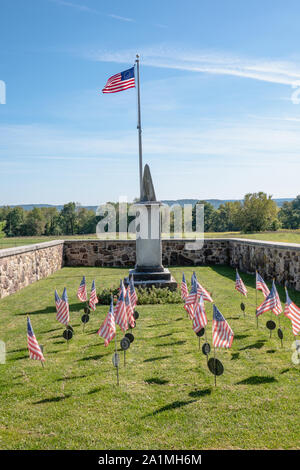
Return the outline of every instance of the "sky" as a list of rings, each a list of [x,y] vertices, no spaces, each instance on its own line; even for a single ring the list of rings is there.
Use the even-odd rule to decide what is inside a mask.
[[[74,201],[86,205],[95,205],[122,197],[130,201],[139,195],[138,163],[137,108],[136,89],[103,95],[101,91],[109,77],[133,66],[136,53],[141,56],[141,106],[143,137],[143,161],[150,165],[157,197],[163,199],[196,198],[239,199],[249,192],[264,191],[276,197],[294,197],[300,193],[300,69],[299,30],[300,2],[296,0],[185,0],[116,0],[112,2],[96,0],[1,0],[0,19],[0,204],[40,203],[59,204]]]

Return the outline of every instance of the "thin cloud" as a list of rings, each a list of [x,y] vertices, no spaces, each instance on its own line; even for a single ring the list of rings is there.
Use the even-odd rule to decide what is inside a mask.
[[[107,14],[94,9],[89,7],[85,5],[74,3],[64,0],[49,0],[59,5],[75,9],[79,11],[81,11],[91,13],[108,17],[117,20],[127,22],[134,22],[135,20],[131,18],[125,17],[119,15],[113,14]]]
[[[148,66],[194,72],[206,73],[218,75],[226,75],[257,80],[278,84],[294,86],[300,83],[300,67],[297,62],[277,60],[259,59],[254,59],[207,52],[188,52],[181,50],[171,49],[160,46],[158,47],[146,48],[140,51],[142,63]],[[87,53],[86,57],[92,60],[106,62],[129,63],[136,53],[132,49],[119,52],[95,51]]]

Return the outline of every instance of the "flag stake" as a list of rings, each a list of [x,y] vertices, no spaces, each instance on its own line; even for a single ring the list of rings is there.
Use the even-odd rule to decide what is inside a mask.
[[[117,360],[116,373],[117,371],[117,384],[119,387],[119,365]],[[116,355],[115,357],[117,358],[117,333],[115,336],[115,355]]]
[[[256,296],[256,313],[257,311],[257,286],[255,286]],[[258,323],[258,318],[256,314],[256,320],[257,330],[259,326]],[[256,278],[257,276],[257,269],[256,271]]]
[[[216,382],[216,365],[215,350],[215,345],[214,347],[214,380],[215,386],[217,385]]]

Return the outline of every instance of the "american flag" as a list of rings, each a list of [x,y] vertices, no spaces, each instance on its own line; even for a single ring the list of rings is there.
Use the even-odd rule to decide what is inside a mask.
[[[291,320],[292,326],[293,335],[296,336],[299,334],[300,330],[300,309],[289,297],[287,289],[285,289],[286,291],[286,300],[284,314],[287,317]]]
[[[85,302],[87,300],[87,296],[86,283],[85,276],[83,276],[83,278],[80,284],[77,292],[77,296],[78,298],[81,302]]]
[[[29,357],[32,359],[36,360],[45,361],[43,354],[35,336],[30,320],[29,315],[27,318],[27,340],[29,353]]]
[[[90,297],[89,301],[89,305],[92,310],[95,311],[96,309],[96,305],[99,301],[97,296],[95,284],[95,281],[93,280],[92,284]]]
[[[57,321],[65,325],[68,325],[70,319],[69,312],[69,308],[67,294],[66,287],[63,292],[62,298],[60,298],[57,292],[57,290],[55,290],[55,298],[56,310],[57,312],[56,317]]]
[[[208,301],[213,303],[213,300],[207,290],[199,283],[195,272],[193,272],[192,278],[192,282],[196,282],[197,286],[197,293],[199,298],[202,293],[203,295],[203,299],[204,301]]]
[[[196,333],[206,326],[207,324],[207,318],[205,310],[204,303],[203,294],[201,294],[199,300],[196,305],[194,312],[193,326],[192,327],[195,332]]]
[[[184,301],[187,298],[188,294],[188,290],[186,281],[184,273],[183,273],[182,277],[181,288],[181,297]]]
[[[133,316],[134,311],[130,298],[129,290],[128,288],[126,293],[125,300],[125,304],[127,319],[128,322],[131,327],[134,328],[135,324],[134,314]]]
[[[134,308],[136,306],[138,298],[136,292],[134,285],[134,281],[132,276],[129,283],[128,289],[130,292],[130,300],[133,307]]]
[[[266,298],[261,304],[258,308],[256,312],[256,316],[258,316],[270,310],[271,310],[277,315],[282,312],[282,309],[280,301],[274,280],[273,281],[271,290],[269,294]]]
[[[185,302],[184,307],[188,314],[190,319],[193,319],[194,317],[194,304],[196,303],[197,299],[197,285],[195,280],[192,276],[192,283],[191,290],[190,292],[185,300]]]
[[[118,73],[109,78],[105,86],[102,90],[103,93],[114,93],[122,91],[130,88],[134,88],[135,86],[135,80],[134,67],[131,68],[120,73]]]
[[[128,325],[126,309],[125,302],[124,294],[124,290],[122,288],[119,298],[115,307],[114,316],[115,314],[115,321],[120,327],[124,332],[128,329]]]
[[[257,290],[261,290],[265,298],[269,295],[270,291],[263,279],[257,271],[256,272],[256,288]]]
[[[236,270],[236,278],[235,289],[245,296],[247,296],[247,290],[242,280],[239,275],[238,270]]]
[[[107,345],[115,338],[116,334],[116,327],[114,315],[113,300],[112,298],[109,311],[103,323],[99,329],[97,333],[97,334],[103,338],[104,338],[105,346],[109,346]]]
[[[214,347],[221,347],[230,348],[233,342],[234,334],[232,330],[227,322],[221,313],[215,305],[213,305],[213,323],[212,327],[213,339],[213,343]]]

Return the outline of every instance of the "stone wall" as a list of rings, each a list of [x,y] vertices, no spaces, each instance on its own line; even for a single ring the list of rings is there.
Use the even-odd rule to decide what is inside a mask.
[[[47,277],[63,266],[63,252],[64,240],[54,241],[20,247],[0,250],[0,298],[7,296],[32,283],[40,279]]]
[[[134,267],[136,254],[135,249],[135,240],[104,241],[84,239],[86,240],[77,240],[55,241],[15,248],[0,250],[0,298],[15,292],[31,283],[48,276],[63,266],[96,266],[119,267]],[[206,239],[202,248],[192,244],[192,240],[162,240],[163,263],[165,266],[228,265],[239,268],[240,271],[254,274],[257,268],[267,281],[275,277],[277,282],[283,284],[286,280],[290,286],[300,291],[300,245],[294,244],[268,242],[244,239]],[[187,242],[191,249],[187,249]]]

